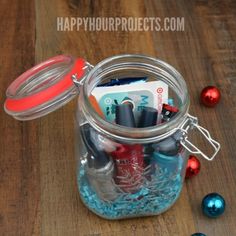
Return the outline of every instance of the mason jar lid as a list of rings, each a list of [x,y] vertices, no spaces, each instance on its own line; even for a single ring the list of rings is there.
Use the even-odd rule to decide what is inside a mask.
[[[69,102],[79,93],[79,89],[75,85],[72,79],[73,74],[78,81],[82,80],[87,74],[90,69],[87,62],[83,59],[76,59],[70,56],[60,55],[49,59],[33,67],[22,74],[11,83],[6,92],[7,99],[6,100],[4,106],[5,111],[16,119],[21,120],[31,120],[45,115],[59,108]]]

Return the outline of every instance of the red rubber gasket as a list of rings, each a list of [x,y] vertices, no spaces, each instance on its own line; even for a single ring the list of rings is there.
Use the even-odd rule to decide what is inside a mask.
[[[71,78],[72,74],[77,74],[77,79],[84,75],[84,71],[85,61],[82,59],[76,59],[73,67],[71,71],[63,77],[60,81],[45,89],[34,94],[24,97],[15,99],[13,98],[7,98],[5,102],[5,107],[8,111],[15,112],[23,112],[48,102],[49,101],[58,96],[70,88],[70,87],[75,86]],[[20,86],[27,79],[34,74],[47,67],[54,64],[65,61],[66,56],[61,55],[50,59],[42,63],[41,63],[30,69],[17,78],[8,88],[9,92],[13,89]]]

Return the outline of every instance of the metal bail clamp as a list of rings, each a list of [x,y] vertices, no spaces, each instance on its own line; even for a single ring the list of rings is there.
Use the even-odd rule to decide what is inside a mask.
[[[72,80],[76,87],[81,87],[79,86],[83,85],[84,81],[86,78],[88,73],[94,66],[87,62],[85,62],[85,65],[82,69],[87,72],[85,74],[79,81],[77,74],[73,74],[71,77]]]
[[[220,148],[220,143],[219,143],[213,139],[212,138],[209,132],[204,128],[198,124],[198,122],[197,118],[188,114],[186,119],[182,125],[177,129],[180,130],[183,132],[183,136],[180,142],[182,146],[186,148],[190,153],[195,154],[199,154],[209,161],[212,161],[218,152]],[[214,149],[214,151],[213,155],[209,157],[198,148],[192,143],[189,140],[187,136],[188,130],[195,128],[204,136]]]

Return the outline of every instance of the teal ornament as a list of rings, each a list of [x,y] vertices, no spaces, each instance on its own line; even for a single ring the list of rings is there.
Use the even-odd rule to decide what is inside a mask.
[[[225,201],[223,197],[220,194],[216,193],[210,193],[203,198],[202,203],[202,207],[203,213],[207,216],[211,218],[216,218],[223,214],[225,210]]]
[[[201,233],[195,233],[190,236],[207,236],[205,234]]]

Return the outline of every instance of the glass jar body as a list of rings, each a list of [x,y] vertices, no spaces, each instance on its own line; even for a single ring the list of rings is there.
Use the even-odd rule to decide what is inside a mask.
[[[77,170],[77,178],[80,195],[82,200],[87,207],[99,216],[109,219],[119,219],[160,214],[170,208],[179,197],[183,184],[188,154],[186,149],[181,144],[181,140],[183,133],[178,128],[181,123],[186,119],[189,103],[186,85],[181,75],[171,66],[161,61],[143,56],[129,55],[124,55],[107,59],[95,66],[83,83],[80,89],[76,119],[76,151],[78,167]],[[104,117],[99,117],[89,103],[89,97],[97,84],[102,82],[106,79],[125,77],[140,77],[147,76],[151,81],[156,80],[162,81],[168,85],[169,89],[169,94],[174,98],[174,102],[179,110],[177,115],[169,121],[152,127],[141,129],[136,128],[132,129],[110,123],[106,121]]]
[[[81,117],[81,112],[77,112],[80,114],[77,118],[76,126],[77,166],[77,181],[81,199],[86,206],[97,215],[107,219],[119,219],[153,215],[157,215],[169,209],[175,202],[178,198],[182,189],[188,157],[188,152],[179,144],[178,137],[178,132],[167,138],[161,141],[143,144],[137,143],[125,143],[118,140],[112,139],[97,131],[87,123],[84,117]],[[107,154],[109,162],[99,165],[90,163],[93,154],[89,146],[86,145],[85,139],[89,139],[96,146],[96,150],[100,150],[95,158],[99,158],[99,155]],[[171,150],[165,150],[166,153],[159,150],[161,146],[171,142],[175,148]],[[90,130],[84,133],[84,129]]]

